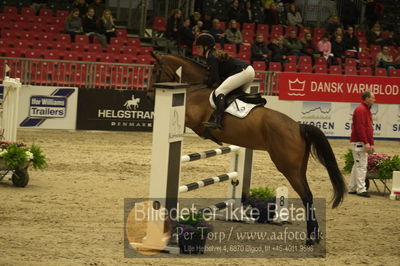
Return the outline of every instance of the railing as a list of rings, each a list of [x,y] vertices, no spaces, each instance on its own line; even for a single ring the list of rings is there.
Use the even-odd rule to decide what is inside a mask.
[[[75,86],[81,88],[131,89],[140,89],[145,90],[151,86],[153,65],[127,64],[109,63],[57,60],[31,59],[25,58],[0,57],[0,81],[2,81],[6,70],[6,64],[10,69],[7,75],[12,78],[20,78],[22,85],[29,85],[62,86]],[[265,95],[278,95],[278,86],[279,72],[256,71],[256,78],[261,79],[260,92]]]
[[[0,69],[2,74],[0,80],[5,76],[6,66],[10,69],[7,75],[13,78],[20,78],[22,84],[27,85],[68,86],[74,86],[84,88],[130,89],[146,89],[150,86],[153,66],[151,65],[128,64],[97,62],[67,61],[65,60],[50,60],[22,58],[0,57]]]

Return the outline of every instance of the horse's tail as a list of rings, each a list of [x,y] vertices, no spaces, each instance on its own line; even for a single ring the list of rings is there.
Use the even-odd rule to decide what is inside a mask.
[[[342,175],[340,171],[334,154],[330,144],[324,133],[320,129],[316,127],[311,125],[301,124],[300,127],[301,134],[306,141],[308,149],[312,144],[312,153],[315,158],[317,158],[320,163],[325,166],[329,174],[330,179],[334,189],[334,193],[332,207],[335,208],[343,201],[344,195],[346,192],[346,186]]]

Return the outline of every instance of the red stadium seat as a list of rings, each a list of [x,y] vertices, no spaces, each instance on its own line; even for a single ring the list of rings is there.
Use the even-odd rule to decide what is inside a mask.
[[[368,59],[364,58],[365,59],[361,59],[359,60],[359,64],[362,68],[362,66],[371,66],[371,61],[368,57]]]
[[[280,72],[282,71],[282,67],[281,63],[277,62],[270,62],[269,64],[269,68],[268,70],[272,72]]]
[[[369,67],[360,67],[360,75],[365,76],[372,76],[372,69]]]
[[[312,64],[312,60],[310,56],[300,56],[300,60],[299,58],[300,64]]]
[[[261,31],[265,32],[263,31],[269,32],[269,25],[267,24],[258,24],[257,27],[257,31]]]
[[[265,61],[254,61],[252,64],[252,65],[254,69],[254,70],[265,71],[266,69],[266,65]]]
[[[138,38],[128,38],[127,43],[126,45],[133,46],[140,46],[141,44],[141,40]]]
[[[30,15],[34,16],[35,15],[35,11],[34,8],[29,8],[23,7],[21,10],[21,15]]]
[[[92,62],[96,62],[98,58],[97,54],[96,53],[88,52],[86,53],[84,53],[82,57],[82,61]]]
[[[296,63],[292,63],[288,62],[290,63],[285,63],[284,68],[285,72],[297,72],[297,68]]]
[[[390,69],[389,72],[389,76],[392,77],[400,77],[400,70],[398,69]]]
[[[61,17],[64,18],[68,16],[69,14],[70,13],[66,10],[57,10],[56,15],[57,17]]]
[[[154,17],[153,22],[153,24],[152,29],[157,31],[161,33],[165,32],[166,30],[166,18],[162,17]]]
[[[236,44],[225,44],[224,47],[224,51],[228,53],[231,56],[235,56],[236,54]]]
[[[299,71],[303,73],[312,73],[312,65],[310,64],[300,64]]]
[[[315,60],[315,65],[327,65],[327,59],[326,61],[325,57],[317,57]]]
[[[51,9],[40,9],[39,12],[39,16],[44,17],[49,17],[53,16],[52,11]]]
[[[337,65],[331,65],[329,68],[329,73],[332,74],[340,75],[342,74],[342,70],[341,66]]]
[[[352,58],[346,58],[345,62],[345,66],[356,66],[357,64],[356,59]]]
[[[113,38],[110,40],[110,44],[112,45],[116,45],[121,46],[125,44],[126,42],[126,38],[116,37],[118,38]]]
[[[358,75],[356,66],[345,66],[345,74],[348,75]]]
[[[86,35],[76,35],[75,38],[75,42],[77,43],[81,43],[88,44],[89,42],[88,36]]]
[[[282,34],[283,32],[283,26],[281,25],[271,25],[271,34],[273,33],[277,33]]]
[[[241,52],[238,55],[237,53],[237,58],[241,59],[241,60],[246,62],[250,62],[251,55],[249,54],[251,53]]]
[[[294,55],[289,55],[288,57],[287,55],[288,62],[291,63],[297,63],[297,57]]]
[[[248,30],[254,32],[255,28],[255,23],[243,23],[242,26],[242,30]]]
[[[130,64],[135,63],[137,59],[135,55],[129,54],[121,54],[116,57],[116,58],[119,63],[126,64]]]
[[[385,76],[386,78],[387,74],[387,70],[384,68],[376,68],[375,71],[375,76]]]
[[[9,13],[17,15],[17,7],[13,6],[4,6],[3,8],[3,12],[5,13]]]
[[[318,64],[320,65],[315,65],[314,70],[315,73],[324,74],[328,73],[327,72],[327,65],[325,64],[326,65],[322,64]]]
[[[117,38],[121,38],[125,40],[126,40],[127,36],[127,30],[125,29],[117,29],[116,32]]]

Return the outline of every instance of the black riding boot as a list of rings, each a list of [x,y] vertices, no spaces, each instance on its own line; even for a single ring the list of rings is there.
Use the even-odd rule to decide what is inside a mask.
[[[221,93],[221,94],[218,95],[215,100],[216,109],[213,114],[211,120],[210,118],[211,121],[206,122],[202,122],[205,127],[219,130],[222,130],[222,122],[223,116],[225,109],[225,95]]]

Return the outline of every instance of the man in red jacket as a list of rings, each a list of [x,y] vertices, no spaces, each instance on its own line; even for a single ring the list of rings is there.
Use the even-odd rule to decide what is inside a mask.
[[[363,197],[370,197],[365,186],[365,180],[367,171],[368,155],[374,152],[373,127],[371,107],[375,102],[375,97],[373,93],[369,92],[364,92],[362,95],[362,103],[354,110],[352,120],[353,120],[351,136],[350,139],[352,147],[352,151],[354,162],[349,181],[349,194],[356,194]]]

